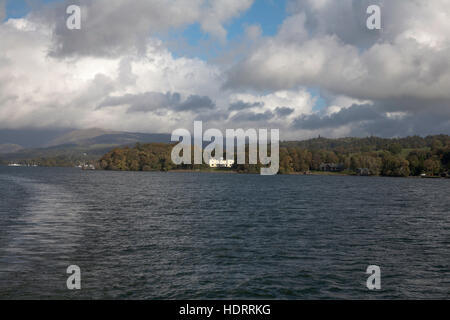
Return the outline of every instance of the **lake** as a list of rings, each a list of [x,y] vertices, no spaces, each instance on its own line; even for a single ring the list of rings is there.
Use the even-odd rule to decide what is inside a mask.
[[[83,171],[73,168],[23,168],[0,167],[0,299],[346,299],[450,299],[450,180],[338,176],[270,176],[227,174],[188,173]],[[381,267],[381,290],[371,292],[366,286],[368,265],[376,265]],[[67,290],[68,265],[77,265],[81,268],[82,290]]]

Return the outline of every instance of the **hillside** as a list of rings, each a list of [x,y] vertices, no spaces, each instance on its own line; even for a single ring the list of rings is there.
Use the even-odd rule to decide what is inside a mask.
[[[157,134],[137,133],[129,132],[111,131],[95,128],[90,129],[82,130],[75,130],[61,136],[47,143],[46,147],[53,147],[63,145],[76,145],[81,146],[104,145],[124,145],[133,144],[137,142],[144,142],[148,143],[157,142],[162,142],[166,143],[170,142],[170,134]]]
[[[23,148],[22,146],[15,144],[1,144],[0,147],[0,154],[6,154],[16,152],[22,150]]]
[[[74,130],[55,138],[50,141],[46,143],[45,147],[49,147],[61,145],[74,144],[84,144],[83,142],[87,140],[92,139],[96,137],[117,132],[109,131],[97,128],[90,128],[92,129],[78,130]]]
[[[170,135],[166,134],[152,134],[110,131],[99,129],[88,129],[86,130],[75,130],[64,133],[56,137],[52,136],[48,141],[41,141],[44,147],[36,148],[23,148],[9,144],[5,145],[6,152],[0,152],[0,163],[6,164],[11,162],[26,163],[38,163],[45,166],[72,166],[82,162],[91,162],[97,160],[103,155],[113,148],[120,146],[132,146],[139,142],[150,143],[157,142],[170,143]],[[13,135],[9,139],[14,139]]]

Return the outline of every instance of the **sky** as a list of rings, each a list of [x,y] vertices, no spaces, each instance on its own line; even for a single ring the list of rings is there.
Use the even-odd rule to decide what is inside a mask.
[[[399,137],[413,135],[450,134],[450,0],[417,1],[399,0],[140,0],[0,0],[0,130],[73,129],[101,128],[111,130],[156,133],[169,133],[178,128],[192,129],[194,121],[203,121],[205,128],[231,129],[236,128],[279,128],[282,139],[306,139],[320,135],[328,137],[365,136]],[[73,4],[81,6],[81,30],[68,30],[66,8]],[[381,8],[381,30],[369,30],[366,25],[368,6],[376,4]]]

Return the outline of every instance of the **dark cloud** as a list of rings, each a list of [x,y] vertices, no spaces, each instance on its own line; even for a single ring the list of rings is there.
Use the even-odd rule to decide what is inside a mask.
[[[415,114],[407,115],[402,118],[397,118],[381,117],[373,121],[371,121],[360,124],[360,126],[353,129],[352,134],[361,136],[374,135],[385,137],[390,137],[418,135],[422,135],[422,136],[446,133],[450,133],[450,121],[435,114],[422,113],[420,114]]]
[[[205,96],[192,95],[188,97],[186,101],[175,107],[175,110],[180,111],[189,111],[210,110],[215,109],[215,104],[209,97]]]
[[[259,113],[244,111],[243,111],[234,115],[231,119],[232,122],[250,122],[267,121],[271,120],[274,116],[274,115],[271,111],[267,111],[263,113]]]
[[[229,118],[229,114],[228,112],[220,111],[215,111],[213,112],[202,112],[197,115],[195,119],[197,121],[201,121],[205,122],[212,121],[225,121]]]
[[[285,107],[278,107],[275,109],[275,113],[280,117],[285,117],[291,115],[295,110],[293,108]]]
[[[321,117],[316,114],[304,116],[298,118],[294,121],[293,126],[298,129],[309,130],[314,130],[326,128],[336,128],[342,126],[347,125],[354,122],[367,121],[372,121],[381,117],[381,115],[370,105],[355,105],[341,110],[328,116]]]
[[[256,107],[263,107],[264,105],[264,103],[260,102],[250,103],[239,100],[240,101],[230,104],[229,110],[232,111],[239,111]]]
[[[208,96],[190,95],[183,103],[181,100],[181,95],[178,93],[172,93],[146,92],[148,93],[136,94],[128,94],[118,97],[107,97],[96,109],[101,109],[107,107],[113,107],[123,105],[128,105],[129,107],[127,111],[129,113],[142,112],[156,112],[161,115],[161,111],[167,111],[171,110],[176,111],[198,111],[215,109],[215,104]]]
[[[106,2],[104,0],[96,1],[81,0],[75,1],[67,0],[52,6],[33,18],[53,25],[53,46],[50,51],[51,55],[55,57],[86,56],[106,56],[111,57],[126,53],[132,52],[136,50],[143,52],[145,48],[145,39],[149,36],[152,26],[156,27],[158,21],[164,17],[157,14],[158,10],[150,10],[151,3],[146,5],[142,2],[125,2],[118,0],[113,0]],[[71,4],[81,5],[81,30],[69,30],[66,25],[66,8]],[[144,11],[148,14],[148,23],[143,20]],[[135,20],[131,21],[133,15]]]
[[[180,102],[180,93],[168,93],[148,92],[141,94],[127,94],[123,96],[117,97],[108,97],[99,105],[97,109],[100,109],[106,107],[111,107],[123,105],[129,105],[128,112],[146,112],[153,111],[159,109],[165,109],[170,108],[179,104]]]
[[[375,30],[370,30],[366,27],[367,15],[366,11],[369,6],[375,4],[380,5],[380,1],[366,0],[352,0],[328,1],[326,5],[320,6],[313,5],[313,2],[308,0],[298,0],[291,3],[289,10],[293,15],[305,13],[305,27],[310,35],[326,34],[338,36],[342,42],[349,44],[367,48],[369,46],[374,44],[381,36],[381,32]],[[390,25],[391,16],[387,12],[383,12],[383,18],[384,26]]]
[[[398,114],[385,112],[391,107],[381,104],[373,105],[355,105],[326,116],[320,116],[316,114],[297,118],[292,125],[293,129],[324,131],[336,129],[344,127],[350,130],[349,136],[366,136],[373,135],[385,137],[416,135],[423,135],[440,134],[444,132],[450,132],[450,121],[445,117],[423,111],[419,113],[402,113]]]

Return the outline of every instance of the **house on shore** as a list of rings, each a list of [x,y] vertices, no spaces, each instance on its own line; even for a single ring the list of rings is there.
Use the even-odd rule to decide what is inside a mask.
[[[372,175],[371,171],[367,168],[358,168],[357,171],[357,175],[362,176],[368,176]]]
[[[223,158],[217,159],[213,158],[209,159],[209,166],[212,168],[231,168],[234,164],[234,160],[227,160],[222,157]]]
[[[320,171],[333,172],[339,172],[344,170],[344,166],[342,164],[330,163],[322,163],[320,166]]]

